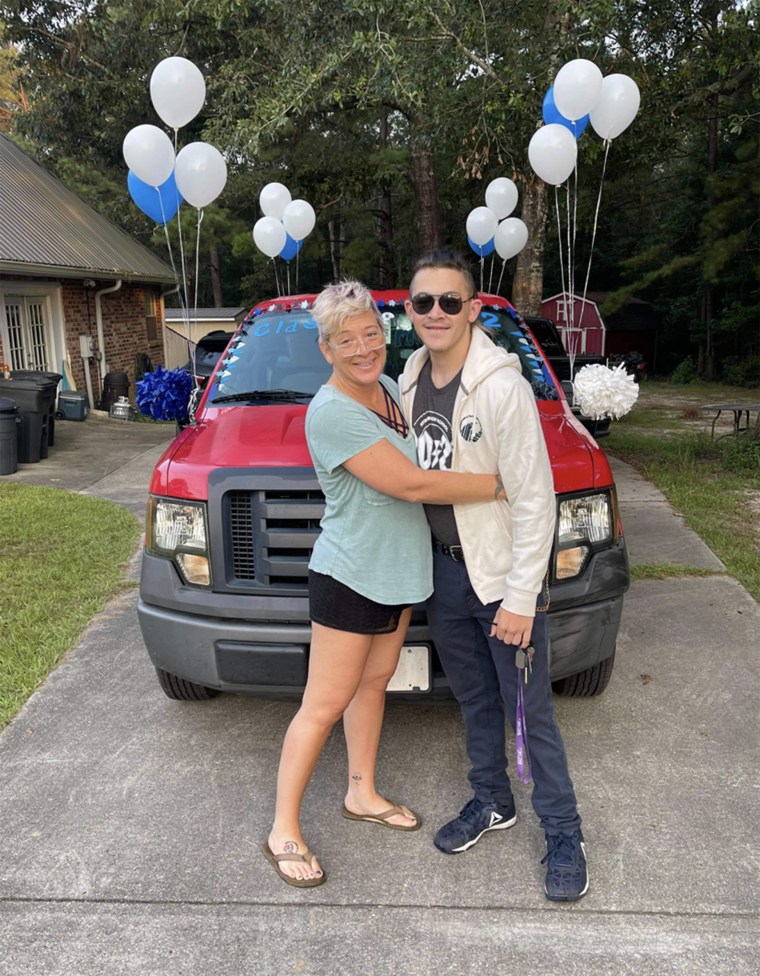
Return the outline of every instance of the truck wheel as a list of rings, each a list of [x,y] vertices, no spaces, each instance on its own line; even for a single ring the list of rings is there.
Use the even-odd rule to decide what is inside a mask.
[[[600,695],[607,687],[613,670],[615,655],[614,650],[612,655],[593,666],[581,672],[566,677],[552,683],[553,691],[559,695],[567,697],[590,697]]]
[[[212,699],[218,695],[219,691],[182,678],[174,674],[156,667],[158,679],[163,691],[169,699],[184,701],[199,701]]]

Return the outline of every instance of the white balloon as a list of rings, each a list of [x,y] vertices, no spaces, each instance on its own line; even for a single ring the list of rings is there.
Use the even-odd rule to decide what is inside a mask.
[[[467,233],[473,243],[481,247],[489,242],[494,236],[498,224],[498,220],[494,212],[487,207],[483,206],[473,209],[467,217],[466,226]]]
[[[305,239],[315,226],[316,218],[314,209],[306,200],[296,199],[287,204],[284,210],[282,218],[286,231],[296,242]]]
[[[156,187],[164,183],[170,176],[175,164],[175,155],[173,145],[167,134],[156,126],[145,124],[132,128],[123,140],[123,156],[130,170],[141,180],[149,185]]]
[[[219,196],[225,186],[227,178],[227,165],[222,155],[215,147],[203,142],[196,142],[186,145],[177,155],[175,169],[175,180],[182,197],[193,206],[199,209],[208,205]]]
[[[573,171],[577,158],[577,142],[568,128],[558,123],[552,123],[539,128],[532,137],[528,149],[529,161],[536,174],[547,183],[558,185],[564,182]]]
[[[485,199],[486,205],[496,216],[500,220],[511,214],[517,204],[518,198],[517,188],[513,181],[504,177],[498,177],[490,182],[485,193]]]
[[[524,248],[528,238],[528,228],[520,218],[510,217],[501,222],[497,228],[494,237],[495,250],[504,261],[516,255]]]
[[[284,226],[275,218],[268,215],[259,219],[253,227],[253,238],[257,247],[267,256],[273,258],[279,255],[287,241],[287,234]]]
[[[575,59],[562,67],[554,80],[553,89],[554,102],[559,113],[567,119],[573,121],[580,119],[594,108],[601,92],[603,76],[599,68],[592,62],[586,59]]]
[[[631,123],[637,114],[640,104],[640,93],[637,85],[629,76],[622,74],[612,74],[603,79],[601,95],[590,115],[590,123],[595,131],[601,138],[612,140],[622,133]]]
[[[263,215],[273,217],[279,221],[282,219],[285,208],[291,201],[291,193],[284,185],[278,182],[271,182],[264,186],[260,193],[259,200],[260,205]]]
[[[150,93],[152,102],[159,117],[169,126],[176,129],[188,123],[199,113],[205,101],[206,89],[204,77],[195,64],[185,58],[176,56],[163,59],[152,72],[150,83]]]

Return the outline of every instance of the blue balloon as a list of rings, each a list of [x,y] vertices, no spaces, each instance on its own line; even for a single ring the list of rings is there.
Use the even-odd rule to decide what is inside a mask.
[[[569,129],[576,139],[579,139],[589,122],[590,117],[588,114],[575,121],[568,120],[558,110],[554,101],[553,85],[548,90],[544,98],[542,110],[543,119],[546,124],[560,124]]]
[[[279,255],[282,259],[289,262],[291,260],[298,254],[303,244],[303,240],[296,241],[288,233],[286,237],[286,242]]]
[[[152,219],[158,224],[164,224],[175,216],[183,200],[176,185],[173,172],[166,181],[158,187],[154,187],[141,180],[130,170],[128,176],[128,187],[131,197],[140,210]]]
[[[495,250],[495,239],[493,238],[484,245],[475,244],[471,237],[468,236],[468,243],[471,248],[478,256],[483,257],[490,255]]]

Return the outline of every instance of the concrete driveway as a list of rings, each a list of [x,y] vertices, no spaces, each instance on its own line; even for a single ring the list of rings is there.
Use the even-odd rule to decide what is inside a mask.
[[[279,747],[295,705],[225,695],[206,703],[172,703],[161,692],[139,636],[133,592],[112,602],[0,738],[0,972],[4,976],[182,976],[461,974],[743,975],[760,971],[757,800],[760,608],[656,492],[625,465],[614,463],[632,563],[664,560],[716,569],[718,576],[635,583],[627,597],[615,671],[607,692],[597,700],[555,700],[583,815],[592,887],[581,903],[563,906],[546,901],[542,892],[544,844],[524,786],[516,784],[519,823],[461,856],[445,857],[432,848],[432,835],[468,798],[461,720],[455,706],[389,704],[380,760],[380,787],[422,812],[424,828],[409,836],[340,818],[346,759],[339,729],[330,738],[303,807],[307,836],[330,875],[325,886],[305,893],[283,885],[259,852],[271,817]],[[153,464],[173,431],[138,424],[157,439],[121,447],[121,462],[69,486],[114,499],[140,512]],[[55,457],[65,467],[62,440],[60,453],[9,478],[53,484]],[[59,436],[94,437],[122,422],[93,417]]]

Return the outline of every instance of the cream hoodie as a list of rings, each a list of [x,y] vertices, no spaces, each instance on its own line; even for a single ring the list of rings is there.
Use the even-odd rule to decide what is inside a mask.
[[[499,601],[505,610],[532,617],[546,572],[554,537],[556,505],[551,468],[531,385],[523,378],[518,356],[499,348],[477,324],[472,330],[472,337],[455,403],[452,427],[453,445],[452,470],[474,472],[500,472],[509,501],[461,504],[453,506],[466,566],[473,589],[483,604]],[[426,348],[419,349],[409,359],[399,383],[405,415],[410,419],[419,374],[429,355]]]

